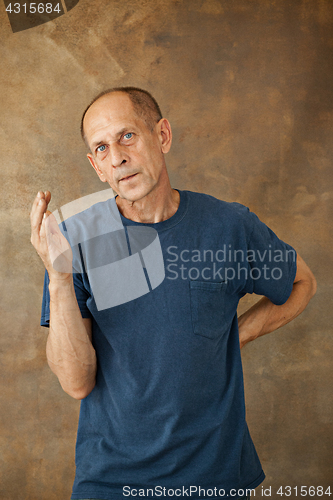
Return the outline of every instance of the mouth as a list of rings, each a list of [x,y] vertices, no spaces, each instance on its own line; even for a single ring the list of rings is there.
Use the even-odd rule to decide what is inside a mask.
[[[119,180],[119,182],[121,182],[125,181],[125,182],[129,181],[134,178],[137,174],[138,173],[135,173],[124,177]]]

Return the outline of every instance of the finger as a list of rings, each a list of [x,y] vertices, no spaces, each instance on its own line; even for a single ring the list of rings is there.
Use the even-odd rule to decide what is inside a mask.
[[[47,204],[44,198],[39,198],[39,199],[36,205],[32,210],[31,215],[31,225],[32,235],[36,236],[39,232],[41,223],[42,223],[43,216],[46,211],[47,207]]]
[[[30,214],[30,218],[32,218],[34,214],[39,202],[41,199],[45,199],[45,194],[43,191],[39,191],[36,196],[32,205],[31,211]]]
[[[55,217],[51,212],[47,210],[43,217],[44,217],[43,223],[45,226],[46,231],[47,235],[55,234],[59,234],[60,230],[57,222]]]
[[[36,208],[40,200],[41,199],[45,199],[45,200],[47,204],[48,205],[51,199],[51,195],[50,191],[46,191],[44,192],[42,191],[38,191],[37,195],[34,201],[32,206],[32,210]]]
[[[43,215],[41,224],[40,229],[40,238],[42,239],[46,238],[47,242],[48,240],[52,234],[58,234],[60,231],[58,224],[53,214],[48,210],[47,209]]]
[[[30,214],[31,217],[32,215],[32,214],[42,196],[42,193],[43,192],[39,191],[33,202]]]
[[[51,198],[51,192],[49,191],[45,191],[45,199],[48,205],[49,205]]]
[[[47,244],[48,239],[50,234],[50,225],[48,220],[50,215],[54,217],[52,213],[50,211],[46,210],[42,215],[41,221],[38,233],[39,240],[42,245]]]

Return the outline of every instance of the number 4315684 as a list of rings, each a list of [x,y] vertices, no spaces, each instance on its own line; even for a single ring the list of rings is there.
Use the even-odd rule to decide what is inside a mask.
[[[13,8],[10,2],[6,9],[7,12],[12,13],[17,13],[17,14],[21,12],[26,13],[50,13],[55,12],[60,13],[62,10],[59,2],[53,7],[52,3],[25,3],[21,5],[20,3],[13,3]]]
[[[296,496],[308,496],[313,497],[315,496],[320,497],[326,495],[330,496],[332,495],[331,491],[330,486],[325,489],[323,486],[301,486],[299,489],[296,485],[295,487],[285,486],[283,488],[281,485],[277,491],[277,494],[281,496],[287,496],[285,497],[291,496],[292,492]]]

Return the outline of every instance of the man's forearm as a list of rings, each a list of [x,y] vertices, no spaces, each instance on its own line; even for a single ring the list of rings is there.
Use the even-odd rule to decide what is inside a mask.
[[[266,297],[262,298],[251,308],[238,318],[240,346],[242,347],[248,342],[273,331],[283,326],[298,316],[305,308],[310,300],[316,292],[316,281],[312,273],[301,258],[298,255],[297,262],[298,270],[290,297],[284,304],[279,306],[275,305]]]
[[[86,328],[79,309],[75,294],[72,277],[70,275],[70,279],[62,280],[54,280],[50,279],[49,289],[50,295],[50,331],[47,342],[47,357],[50,368],[57,376],[62,387],[68,394],[77,399],[82,399],[88,395],[95,385],[96,369],[96,354],[91,342],[90,336]]]

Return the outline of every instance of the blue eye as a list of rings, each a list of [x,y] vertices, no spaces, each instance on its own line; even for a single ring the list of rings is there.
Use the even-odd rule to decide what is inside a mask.
[[[99,152],[104,152],[106,148],[106,146],[104,145],[102,145],[98,147],[97,150]],[[105,149],[102,149],[103,148]]]
[[[133,134],[132,133],[128,133],[124,135],[124,138],[128,140],[132,138]]]

